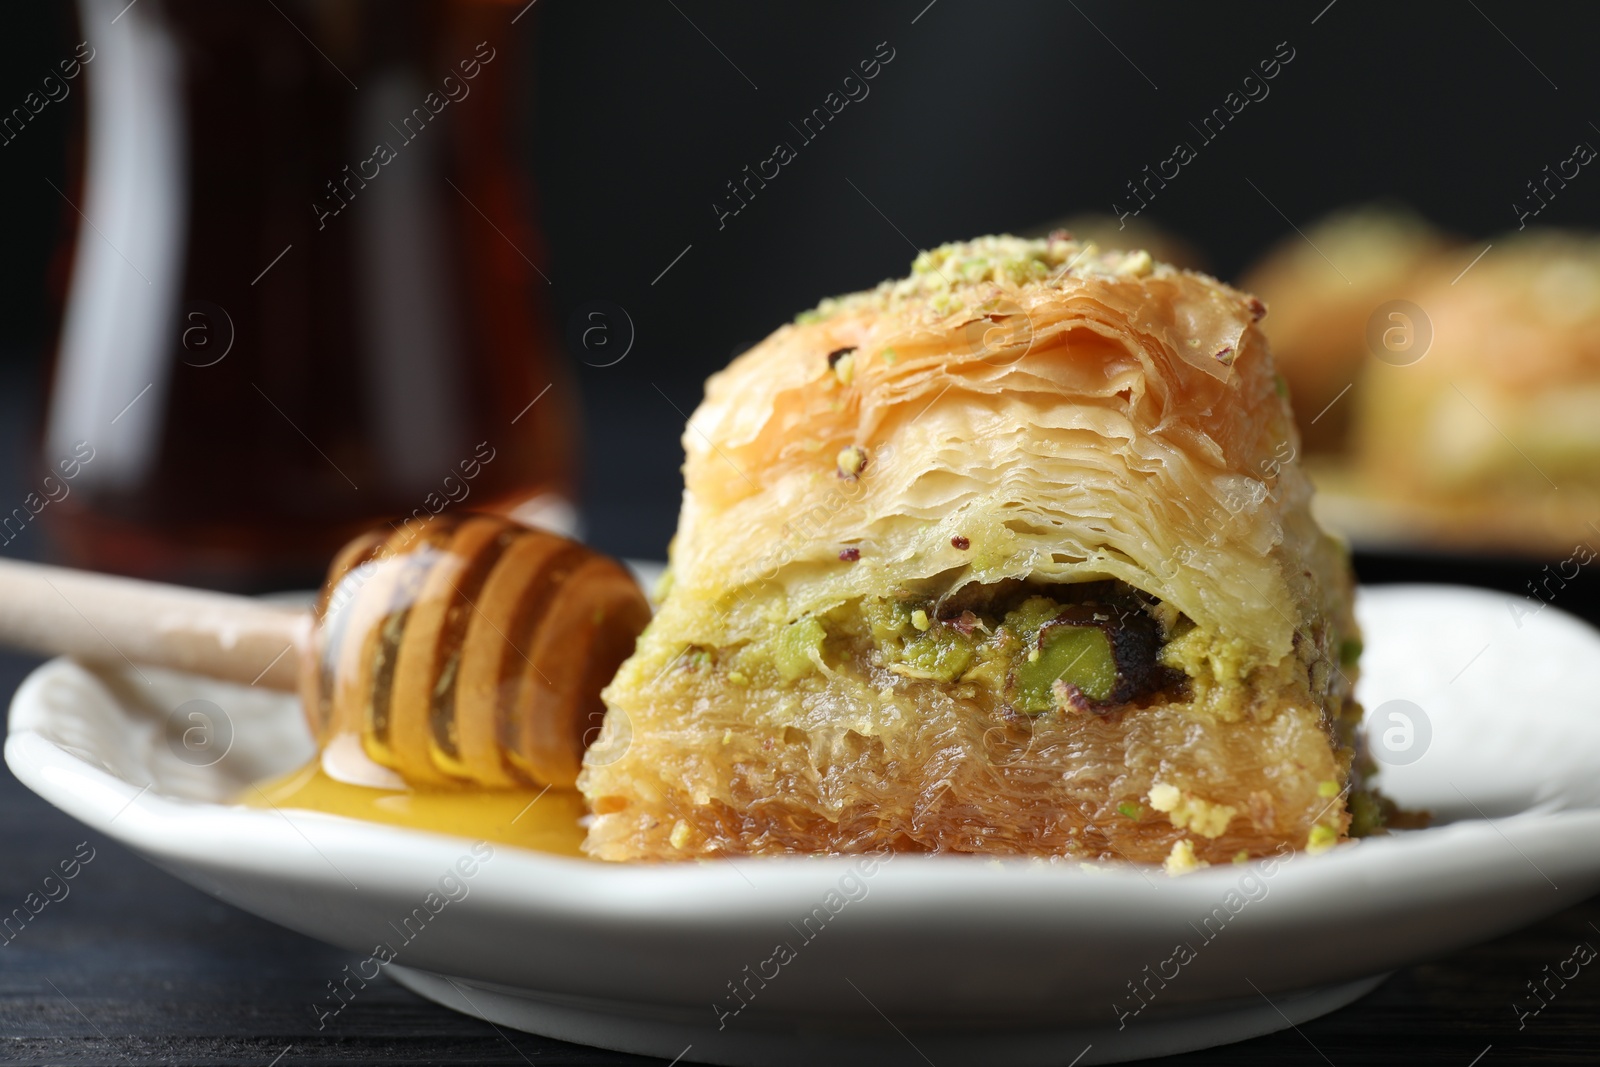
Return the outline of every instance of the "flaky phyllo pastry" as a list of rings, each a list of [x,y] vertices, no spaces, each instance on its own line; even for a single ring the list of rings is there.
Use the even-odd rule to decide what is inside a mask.
[[[595,814],[585,848],[606,860],[888,849],[1119,858],[1185,868],[1293,847],[1320,850],[1379,818],[1378,804],[1362,787],[1352,686],[1359,649],[1347,556],[1309,517],[1309,485],[1294,461],[1297,438],[1260,329],[1263,305],[1213,279],[1056,236],[1046,241],[988,237],[920,254],[910,277],[821,304],[715,374],[684,436],[686,491],[661,609],[605,693],[608,715],[579,783]]]

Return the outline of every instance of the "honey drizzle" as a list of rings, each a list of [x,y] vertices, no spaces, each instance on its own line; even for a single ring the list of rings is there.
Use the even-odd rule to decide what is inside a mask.
[[[237,802],[248,807],[311,811],[520,847],[553,855],[580,857],[585,831],[579,820],[586,814],[584,800],[576,790],[555,788],[488,790],[480,787],[391,789],[357,785],[335,779],[324,770],[319,757],[296,771],[247,789]]]

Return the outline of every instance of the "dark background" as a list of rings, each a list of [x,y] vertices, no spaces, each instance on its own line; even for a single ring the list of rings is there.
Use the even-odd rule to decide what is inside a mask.
[[[537,48],[527,87],[537,115],[524,144],[539,182],[557,323],[595,298],[623,306],[638,330],[630,356],[611,368],[578,367],[586,427],[586,516],[591,540],[611,552],[659,559],[675,524],[682,424],[707,374],[816,299],[903,273],[916,247],[998,231],[1032,229],[1079,211],[1109,212],[1125,183],[1186,139],[1201,150],[1144,214],[1200,247],[1219,276],[1229,279],[1274,242],[1339,206],[1381,197],[1408,203],[1438,224],[1483,242],[1516,225],[1512,205],[1528,182],[1596,131],[1600,4],[1305,2],[1211,5],[953,1],[756,5],[687,0],[605,4],[542,0],[517,26]],[[76,892],[0,953],[0,1061],[71,1063],[468,1062],[602,1063],[623,1059],[526,1035],[506,1036],[386,985],[352,1008],[337,1033],[315,1033],[305,1006],[345,961],[339,953],[214,902],[100,839]],[[1593,934],[1600,910],[1594,901],[1505,940],[1406,970],[1359,1005],[1294,1031],[1171,1063],[1476,1063],[1571,1063],[1593,1063],[1600,1044],[1600,980],[1587,973],[1523,1032],[1509,1006],[1530,980]],[[44,393],[40,376],[62,295],[61,241],[74,220],[47,180],[65,186],[82,87],[0,151],[0,487],[17,497],[33,455]],[[746,164],[753,165],[883,40],[896,52],[863,101],[852,105],[720,231],[712,205]],[[80,829],[0,772],[0,901],[8,907],[80,839]],[[0,20],[0,102],[19,101],[76,40],[67,4],[9,4]],[[1296,57],[1213,143],[1200,147],[1189,128],[1286,40]],[[1449,578],[1518,587],[1538,566],[1359,560],[1365,578]],[[1583,172],[1542,215],[1540,223],[1600,226],[1600,178]],[[5,553],[48,555],[47,531],[30,527]],[[32,661],[0,656],[0,689],[10,692]]]
[[[943,0],[864,4],[579,3],[542,0],[513,29],[531,36],[538,60],[527,73],[536,119],[525,134],[541,197],[557,323],[594,298],[621,304],[637,328],[635,348],[615,367],[578,367],[586,417],[588,501],[621,495],[634,504],[625,514],[590,506],[590,538],[609,551],[660,558],[676,521],[678,435],[708,373],[818,299],[904,273],[916,247],[993,232],[1028,230],[1081,211],[1108,213],[1127,183],[1187,139],[1200,153],[1142,214],[1194,243],[1220,277],[1231,279],[1272,243],[1341,206],[1382,197],[1401,201],[1463,237],[1488,239],[1517,224],[1511,202],[1580,140],[1596,140],[1600,4],[1310,2],[1206,5]],[[0,347],[13,374],[36,367],[51,336],[61,280],[49,267],[71,212],[44,179],[63,185],[73,107],[53,105],[15,143],[0,147]],[[19,100],[75,41],[67,4],[9,5],[0,35],[0,101]],[[813,143],[801,146],[790,129],[884,40],[896,57]],[[1296,57],[1212,143],[1202,144],[1191,128],[1285,41]],[[720,230],[712,205],[781,138],[796,143],[800,156]],[[1581,172],[1539,218],[1539,223],[1600,227],[1600,180]],[[688,245],[692,247],[656,285],[650,283]]]

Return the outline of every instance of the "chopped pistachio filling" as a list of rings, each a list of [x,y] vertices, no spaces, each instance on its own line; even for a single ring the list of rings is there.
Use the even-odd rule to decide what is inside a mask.
[[[693,646],[683,657],[686,670],[698,673],[714,668],[729,688],[810,692],[823,676],[843,672],[886,696],[915,682],[952,686],[959,699],[980,701],[1000,716],[1107,715],[1162,702],[1183,701],[1198,705],[1210,695],[1248,704],[1252,694],[1240,640],[1204,632],[1179,611],[1117,581],[1076,584],[1015,583],[964,587],[943,592],[899,590],[895,596],[859,598],[785,623],[779,603],[767,615],[776,628],[760,640],[709,650]],[[1143,822],[1162,815],[1179,831],[1204,842],[1221,838],[1242,810],[1195,794],[1185,786],[1156,782],[1145,796],[1124,801],[1114,809],[1124,818]],[[1393,805],[1362,787],[1359,771],[1315,782],[1315,793],[1332,811],[1343,793],[1352,838],[1380,832],[1393,816]],[[1339,824],[1313,826],[1303,846],[1311,853],[1328,850],[1342,838]],[[1324,647],[1351,658],[1360,644],[1333,633]],[[1359,707],[1350,700],[1335,726],[1350,731],[1359,720]],[[1189,870],[1193,847],[1185,841],[1168,867]],[[1204,709],[1227,723],[1230,705],[1213,699]]]
[[[1110,639],[1104,630],[1094,626],[1076,626],[1068,624],[1051,624],[1040,630],[1036,648],[1016,664],[1013,703],[1019,711],[1039,713],[1057,706],[1056,683],[1073,686],[1089,699],[1098,702],[1107,700],[1115,689],[1117,681],[1117,667]]]
[[[830,669],[855,656],[865,669],[882,669],[906,679],[977,685],[1016,713],[1034,715],[1058,709],[1078,712],[1106,710],[1178,680],[1157,662],[1161,625],[1138,601],[1076,599],[1106,592],[1103,582],[1098,587],[1061,587],[1058,597],[1017,594],[981,613],[928,599],[865,598],[785,625],[772,638],[740,648],[729,663],[744,684],[792,685],[821,667]]]
[[[815,667],[814,654],[819,654],[826,634],[822,625],[816,618],[808,616],[786,626],[779,633],[771,651],[771,663],[785,681],[792,682],[812,671]]]

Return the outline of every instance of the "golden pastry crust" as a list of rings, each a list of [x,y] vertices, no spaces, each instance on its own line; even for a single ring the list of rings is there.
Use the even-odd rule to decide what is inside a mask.
[[[714,375],[684,437],[686,490],[665,602],[605,695],[609,717],[579,783],[596,813],[585,848],[605,860],[891,848],[1164,859],[1181,839],[1212,863],[1348,828],[1342,789],[1350,779],[1353,663],[1339,663],[1356,638],[1347,558],[1309,516],[1309,484],[1293,461],[1297,438],[1258,325],[1260,303],[1208,277],[1154,263],[1145,252],[1106,252],[1071,241],[988,237],[920,254],[909,277],[821,304]],[[893,658],[925,631],[964,655],[1002,617],[997,598],[1020,589],[1063,595],[1096,582],[1138,597],[1162,623],[1162,662],[1175,681],[1121,706],[1086,710],[1078,695],[1041,714],[1024,715],[995,695],[989,659],[962,672]],[[884,624],[859,621],[882,603],[918,610]]]

